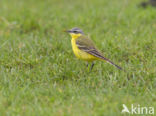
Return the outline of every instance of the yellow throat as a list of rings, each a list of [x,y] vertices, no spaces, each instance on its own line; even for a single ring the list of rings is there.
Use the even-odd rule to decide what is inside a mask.
[[[72,38],[72,39],[76,39],[82,35],[83,34],[76,34],[72,33],[70,34]]]

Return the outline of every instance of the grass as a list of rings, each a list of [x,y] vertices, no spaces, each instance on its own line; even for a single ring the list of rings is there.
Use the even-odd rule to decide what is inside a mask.
[[[43,116],[47,115],[84,116],[98,115],[113,116],[121,116],[122,104],[126,104],[129,108],[133,104],[140,104],[140,106],[148,106],[156,107],[156,32],[156,14],[156,9],[149,7],[146,9],[138,8],[139,0],[113,0],[109,1],[87,0],[86,1],[82,0],[77,1],[69,0],[52,0],[1,0],[0,9],[0,66],[0,115],[15,116],[19,115],[26,116]],[[74,27],[79,27],[83,29],[86,35],[90,36],[97,46],[104,54],[108,58],[117,64],[123,67],[126,71],[121,71],[110,65],[104,62],[96,62],[95,66],[92,72],[89,72],[85,67],[85,62],[77,60],[71,51],[70,36],[62,31]]]

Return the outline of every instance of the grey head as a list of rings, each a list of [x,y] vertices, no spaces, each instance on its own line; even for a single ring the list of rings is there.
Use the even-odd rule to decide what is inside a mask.
[[[79,28],[76,27],[72,28],[73,29],[66,31],[69,33],[80,34],[84,34],[82,30]]]

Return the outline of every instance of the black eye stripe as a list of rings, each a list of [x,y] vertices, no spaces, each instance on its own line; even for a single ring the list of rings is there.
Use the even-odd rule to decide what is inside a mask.
[[[72,31],[75,33],[80,33],[77,31]]]

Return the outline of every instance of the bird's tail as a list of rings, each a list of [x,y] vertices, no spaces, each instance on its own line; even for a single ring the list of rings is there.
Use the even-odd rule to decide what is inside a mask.
[[[100,52],[95,49],[91,50],[85,51],[92,55],[100,59],[100,60],[104,60],[113,65],[119,69],[122,70],[122,68],[111,61],[103,56]]]
[[[102,56],[101,55],[100,59],[104,60],[113,65],[117,68],[121,70],[122,70],[122,68],[114,63],[108,59]]]

